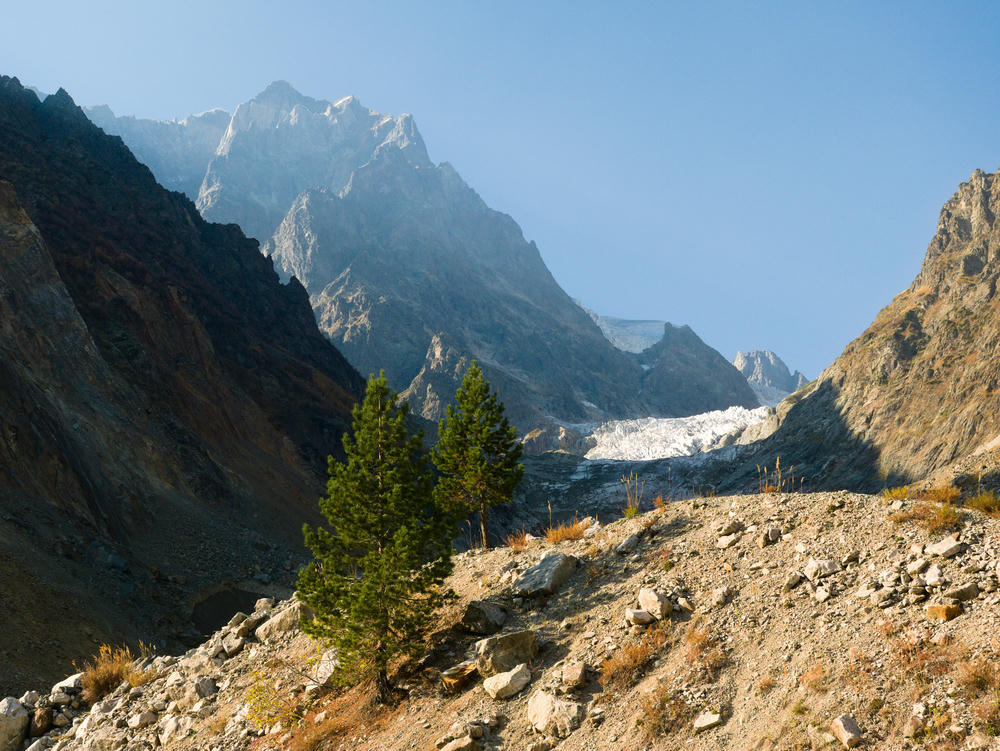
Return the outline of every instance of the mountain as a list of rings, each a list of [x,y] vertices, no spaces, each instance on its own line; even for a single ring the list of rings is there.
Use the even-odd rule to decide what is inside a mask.
[[[256,244],[234,227],[206,223],[189,199],[163,189],[120,140],[94,126],[63,90],[41,101],[14,78],[1,77],[0,94],[0,543],[5,595],[19,605],[8,610],[0,640],[5,684],[25,674],[40,676],[93,650],[93,642],[191,636],[193,609],[209,595],[261,574],[252,587],[267,589],[265,571],[288,573],[302,556],[301,523],[316,516],[328,453],[336,453],[363,385],[358,374],[317,329],[305,290],[296,281],[284,286]]]
[[[734,367],[744,375],[762,405],[775,406],[791,393],[808,383],[808,379],[799,371],[791,373],[785,363],[771,350],[754,350],[747,352],[738,352],[733,362]]]
[[[577,300],[577,304],[584,308],[600,329],[606,338],[617,348],[623,351],[637,354],[655,345],[662,339],[665,326],[671,325],[664,321],[654,320],[631,320],[608,316],[603,316],[585,307]]]
[[[235,110],[211,158],[207,160],[196,204],[207,220],[238,223],[247,234],[259,238],[282,278],[297,278],[308,291],[320,328],[363,374],[383,369],[423,418],[439,419],[470,359],[477,359],[504,400],[513,421],[524,431],[551,421],[578,422],[651,415],[689,415],[692,408],[719,409],[733,405],[756,406],[756,398],[725,359],[664,348],[658,353],[671,377],[650,376],[635,355],[617,350],[553,279],[533,242],[528,242],[512,218],[489,208],[448,163],[433,164],[412,116],[388,116],[363,107],[354,96],[331,102],[304,97],[285,82],[276,82]],[[685,392],[675,397],[671,390],[679,378]],[[127,140],[136,129],[117,126]]]
[[[942,207],[936,233],[929,244],[920,272],[909,287],[898,295],[815,381],[779,406],[778,415],[763,429],[752,430],[743,440],[758,439],[770,433],[757,451],[781,455],[782,463],[797,463],[813,483],[857,487],[899,484],[923,478],[957,464],[975,485],[980,471],[995,475],[1000,464],[997,447],[1000,443],[1000,297],[996,294],[1000,268],[1000,175],[977,170]]]
[[[194,201],[197,197],[205,174],[205,164],[212,159],[230,121],[230,114],[219,108],[178,121],[160,121],[116,116],[107,105],[84,108],[88,117],[108,134],[121,136],[139,161],[147,165],[164,187],[182,192]]]

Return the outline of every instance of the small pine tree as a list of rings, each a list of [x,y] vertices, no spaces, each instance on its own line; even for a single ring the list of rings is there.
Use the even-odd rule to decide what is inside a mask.
[[[441,475],[435,490],[440,503],[463,515],[478,511],[483,548],[488,548],[487,511],[490,507],[510,502],[515,488],[523,477],[524,467],[519,462],[523,448],[517,440],[516,432],[504,415],[504,407],[485,379],[477,362],[473,361],[456,393],[457,408],[449,405],[439,427],[439,439],[433,451],[434,462]]]
[[[393,697],[387,669],[395,657],[420,653],[420,635],[431,614],[448,596],[440,588],[452,568],[452,540],[457,533],[454,514],[445,512],[434,500],[434,477],[420,435],[410,435],[404,423],[408,409],[388,387],[383,373],[369,378],[363,403],[353,410],[353,436],[344,435],[345,463],[330,457],[327,495],[318,502],[330,528],[304,526],[305,541],[316,559],[300,572],[298,583],[299,598],[315,611],[315,617],[303,624],[304,631],[337,647],[341,675],[349,682],[374,676],[376,703],[389,703]]]

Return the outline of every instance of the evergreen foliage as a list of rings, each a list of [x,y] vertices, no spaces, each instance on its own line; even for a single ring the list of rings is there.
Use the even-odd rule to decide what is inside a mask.
[[[388,387],[384,375],[370,377],[363,402],[353,411],[353,435],[344,435],[345,462],[330,457],[327,495],[319,501],[330,528],[304,526],[305,541],[316,559],[299,573],[298,590],[300,599],[315,611],[315,617],[303,624],[304,631],[337,647],[341,675],[346,682],[374,676],[377,702],[386,704],[393,697],[387,671],[393,658],[418,654],[421,648],[421,633],[434,609],[448,596],[440,587],[452,568],[452,540],[457,532],[454,515],[438,505],[433,492],[434,478],[420,435],[410,435],[404,423],[408,409]]]
[[[435,490],[440,504],[451,508],[463,515],[478,511],[483,548],[489,547],[487,527],[487,512],[490,507],[510,502],[515,488],[523,477],[524,467],[519,462],[523,448],[517,439],[516,431],[504,415],[504,407],[490,387],[477,363],[473,361],[456,393],[456,406],[449,406],[439,426],[439,439],[433,451],[434,462],[441,475]]]

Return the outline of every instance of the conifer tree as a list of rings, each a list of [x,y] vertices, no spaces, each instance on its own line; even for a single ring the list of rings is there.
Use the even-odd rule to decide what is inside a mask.
[[[341,675],[347,683],[374,676],[376,703],[389,703],[393,697],[387,669],[396,656],[418,654],[421,644],[420,635],[434,609],[448,596],[440,588],[452,567],[452,541],[457,532],[454,515],[439,506],[433,495],[434,477],[420,435],[410,435],[404,423],[408,409],[388,387],[383,373],[369,378],[363,403],[353,410],[353,435],[342,438],[347,460],[342,462],[330,457],[327,495],[318,502],[330,528],[304,526],[305,541],[316,559],[299,573],[298,590],[300,599],[315,611],[315,617],[303,623],[304,631],[337,647]]]
[[[490,507],[510,502],[515,488],[523,477],[524,467],[519,462],[523,450],[514,429],[504,415],[504,406],[485,379],[478,363],[474,360],[464,376],[455,398],[457,406],[449,406],[439,426],[439,439],[433,451],[434,462],[441,475],[435,490],[440,503],[454,509],[462,515],[478,511],[483,548],[488,548],[487,512]]]

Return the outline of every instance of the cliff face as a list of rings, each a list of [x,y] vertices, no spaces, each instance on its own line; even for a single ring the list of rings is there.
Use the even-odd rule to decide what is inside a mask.
[[[762,405],[775,406],[786,397],[806,384],[808,380],[799,370],[792,373],[782,359],[770,350],[754,350],[747,352],[738,352],[733,362],[734,367],[741,372],[758,398]]]
[[[983,448],[1000,435],[1000,299],[996,296],[1000,265],[1000,177],[977,170],[944,206],[921,270],[912,284],[881,311],[869,328],[849,345],[812,385],[779,406],[779,420],[769,428],[777,430],[762,447],[792,462],[798,455],[815,473],[815,479],[829,484],[878,485],[882,476],[897,482],[922,478]]]
[[[3,259],[0,301],[0,427],[0,556],[13,563],[11,586],[29,587],[13,627],[0,634],[0,648],[11,671],[48,669],[35,651],[16,648],[18,638],[45,633],[62,645],[43,652],[56,661],[74,658],[83,630],[112,639],[181,635],[190,625],[186,608],[203,591],[223,580],[247,578],[266,560],[280,570],[288,555],[299,555],[301,522],[315,514],[328,453],[335,453],[362,385],[357,373],[317,330],[305,292],[299,284],[281,285],[269,262],[237,228],[206,224],[189,200],[163,189],[119,140],[96,129],[63,91],[41,102],[14,79],[2,77],[0,83],[0,246]]]

